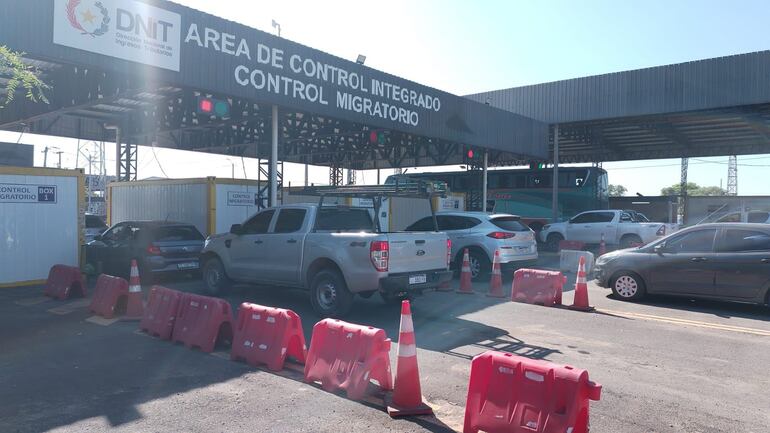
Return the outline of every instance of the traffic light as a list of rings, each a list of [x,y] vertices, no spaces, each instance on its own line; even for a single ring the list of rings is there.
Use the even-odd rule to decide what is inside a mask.
[[[465,147],[463,157],[465,163],[473,166],[477,166],[482,163],[483,153],[475,150],[470,147]]]
[[[371,132],[370,130],[369,138],[370,144],[379,144],[381,145],[386,143],[386,136],[385,131],[381,130],[372,130]]]
[[[530,170],[541,170],[546,168],[546,163],[542,162],[530,162]]]
[[[227,118],[230,114],[230,103],[226,100],[217,99],[199,96],[198,99],[197,110],[199,114],[214,116],[221,118]]]

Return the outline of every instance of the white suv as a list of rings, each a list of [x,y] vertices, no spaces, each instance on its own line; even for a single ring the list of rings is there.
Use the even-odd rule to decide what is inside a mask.
[[[519,216],[507,214],[489,214],[481,212],[459,212],[441,212],[437,214],[438,229],[447,234],[452,243],[452,262],[455,269],[461,266],[463,258],[463,252],[465,248],[469,248],[470,266],[473,280],[480,281],[486,279],[491,270],[491,264],[496,250],[500,250],[500,262],[503,264],[535,262],[538,258],[537,244],[534,232],[521,221]],[[419,220],[406,228],[406,231],[422,231],[429,227],[433,227],[432,217],[428,216]]]

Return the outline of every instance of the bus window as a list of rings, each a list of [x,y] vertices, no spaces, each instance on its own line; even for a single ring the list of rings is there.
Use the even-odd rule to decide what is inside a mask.
[[[523,174],[516,174],[515,176],[514,174],[515,180],[515,188],[526,188],[527,175]]]
[[[512,174],[501,174],[503,173],[498,174],[496,173],[493,177],[495,180],[495,184],[494,188],[512,188],[513,184],[512,180],[513,176]],[[489,187],[492,188],[492,186]]]
[[[571,187],[580,187],[584,186],[587,176],[587,171],[583,170],[578,170],[580,171],[575,171],[571,174],[573,174],[572,183]]]

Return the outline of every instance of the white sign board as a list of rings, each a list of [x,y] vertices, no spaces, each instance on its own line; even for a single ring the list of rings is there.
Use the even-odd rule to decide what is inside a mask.
[[[227,193],[227,206],[255,206],[257,202],[257,194],[253,192],[229,191]]]
[[[127,0],[55,0],[53,42],[65,46],[175,71],[180,71],[180,48],[181,18],[178,14],[137,1]]]
[[[0,203],[32,203],[55,204],[57,201],[56,186],[48,185],[38,185],[18,184],[0,183]]]

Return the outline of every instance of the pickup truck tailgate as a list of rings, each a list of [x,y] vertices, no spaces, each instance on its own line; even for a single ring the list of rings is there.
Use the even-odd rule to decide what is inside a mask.
[[[440,232],[411,232],[407,233],[388,233],[389,247],[389,273],[402,273],[440,269],[445,269],[447,265],[447,235]]]

